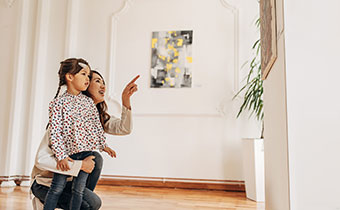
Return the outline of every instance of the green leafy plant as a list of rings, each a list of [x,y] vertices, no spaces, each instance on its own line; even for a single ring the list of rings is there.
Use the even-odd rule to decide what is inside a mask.
[[[261,45],[260,38],[253,44],[252,48],[254,55],[251,61],[245,64],[249,63],[249,71],[246,77],[246,83],[236,94],[233,98],[234,99],[243,93],[244,93],[243,98],[243,102],[236,117],[238,118],[244,110],[248,110],[252,112],[250,112],[250,116],[255,115],[257,120],[261,121],[262,125],[262,131],[261,138],[263,135],[263,119],[264,115],[263,108],[263,81],[261,78],[261,60],[260,55]],[[260,26],[260,19],[258,18],[255,23],[255,25],[258,29]]]

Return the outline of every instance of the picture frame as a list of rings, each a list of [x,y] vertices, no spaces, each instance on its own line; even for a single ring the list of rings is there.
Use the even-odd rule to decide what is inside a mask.
[[[151,58],[151,71],[150,88],[192,88],[192,54],[193,34],[193,30],[171,30],[169,31],[152,31]]]
[[[276,11],[276,0],[260,0],[260,22],[261,44],[261,62],[262,80],[266,79],[277,57],[277,44]]]

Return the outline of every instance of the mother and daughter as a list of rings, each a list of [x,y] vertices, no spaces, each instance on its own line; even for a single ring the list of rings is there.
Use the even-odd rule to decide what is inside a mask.
[[[45,135],[40,145],[36,155],[35,163],[31,175],[33,182],[31,186],[31,190],[34,196],[33,201],[33,205],[34,209],[42,209],[46,210],[58,208],[75,210],[80,209],[99,209],[101,205],[101,199],[93,192],[96,186],[101,172],[103,161],[102,157],[96,150],[103,151],[112,157],[116,157],[116,153],[107,145],[104,133],[116,135],[125,135],[130,133],[132,127],[130,97],[137,91],[137,86],[135,82],[140,76],[135,77],[124,89],[122,95],[122,111],[120,119],[109,115],[107,112],[107,106],[104,100],[105,88],[105,83],[103,78],[98,72],[91,70],[89,64],[83,59],[70,58],[62,62],[58,73],[59,77],[59,86],[55,98],[50,102],[49,109],[49,120]],[[60,89],[62,85],[67,85],[67,90],[59,96]]]

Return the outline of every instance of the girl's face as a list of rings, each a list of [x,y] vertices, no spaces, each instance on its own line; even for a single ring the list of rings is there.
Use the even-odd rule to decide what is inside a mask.
[[[83,91],[87,89],[89,85],[90,81],[89,80],[90,71],[89,67],[88,67],[81,69],[79,72],[74,75],[69,75],[69,79],[73,87],[76,91]]]
[[[99,77],[101,76],[93,72],[92,78],[90,82],[90,84],[87,90],[88,90],[89,94],[90,94],[92,99],[93,99],[95,104],[97,104],[104,101],[104,97],[106,89],[105,83],[103,79],[103,78]]]

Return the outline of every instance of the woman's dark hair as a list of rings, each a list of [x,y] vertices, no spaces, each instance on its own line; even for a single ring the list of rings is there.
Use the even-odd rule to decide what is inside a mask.
[[[59,78],[59,84],[57,92],[54,98],[56,98],[59,94],[61,87],[62,86],[66,84],[66,79],[65,77],[67,73],[69,73],[73,75],[76,74],[83,68],[79,63],[84,64],[90,67],[87,61],[81,58],[69,58],[59,63],[61,64],[58,72]]]
[[[106,130],[104,124],[110,119],[110,115],[107,112],[107,105],[105,101],[98,103],[96,106],[98,110],[100,116],[100,120],[103,127],[106,132]],[[100,73],[94,70],[91,70],[90,75],[90,81],[92,80],[93,76],[94,73],[100,76],[104,84],[106,84],[105,83],[104,79]],[[91,97],[91,95],[88,90],[84,91],[83,90],[83,94],[89,97]]]

